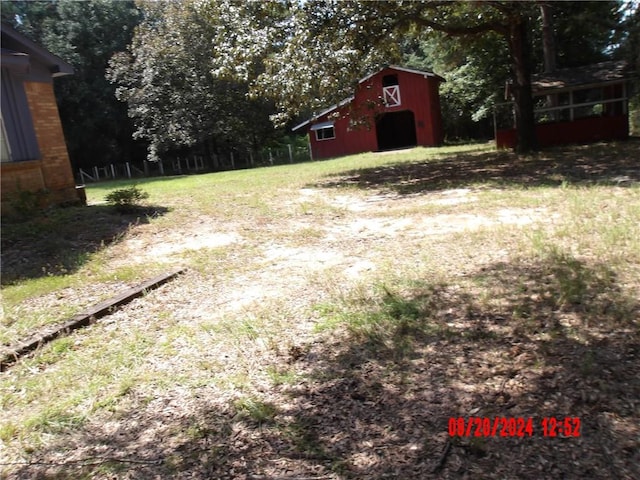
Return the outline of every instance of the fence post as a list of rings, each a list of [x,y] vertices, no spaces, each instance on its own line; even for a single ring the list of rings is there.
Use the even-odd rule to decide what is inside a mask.
[[[95,180],[92,176],[87,173],[81,168],[79,168],[79,171],[82,184],[83,183],[85,183],[85,178],[87,178],[91,180],[91,181],[95,181]]]
[[[251,150],[249,149],[248,148],[249,162],[251,167],[255,166],[254,165],[253,155]]]
[[[97,166],[95,166],[93,168],[94,172],[94,176],[95,176],[97,182],[99,179],[99,172]]]
[[[177,159],[172,161],[172,168],[174,173],[178,172],[180,175],[182,172],[182,168],[181,161],[180,157],[177,157]]]
[[[233,151],[231,151],[230,154],[230,160],[232,169],[235,169],[235,163]]]
[[[160,158],[158,161],[159,167],[160,172],[163,177],[165,174],[164,169],[163,162]]]
[[[114,164],[111,164],[110,167],[112,179],[114,179],[116,178],[116,174],[114,166]]]
[[[290,164],[291,163],[293,163],[293,157],[292,148],[291,144],[287,144],[289,155]]]
[[[312,161],[314,160],[313,156],[313,152],[311,146],[311,142],[310,137],[311,136],[307,135],[307,144],[309,155],[310,160]]]

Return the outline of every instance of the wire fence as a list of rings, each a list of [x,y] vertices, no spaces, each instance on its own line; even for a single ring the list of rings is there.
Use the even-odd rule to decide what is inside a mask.
[[[77,181],[82,184],[89,182],[95,182],[118,179],[181,175],[229,170],[271,166],[304,162],[312,160],[311,153],[309,147],[289,144],[278,147],[268,147],[258,151],[246,150],[232,150],[222,153],[215,153],[208,156],[194,154],[167,158],[153,162],[149,161],[116,163],[105,165],[79,168],[77,172]]]

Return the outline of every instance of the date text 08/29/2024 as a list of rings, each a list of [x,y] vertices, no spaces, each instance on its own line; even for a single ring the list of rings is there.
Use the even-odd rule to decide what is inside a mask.
[[[521,437],[539,435],[546,437],[581,437],[581,421],[579,417],[544,417],[536,421],[532,418],[518,417],[450,417],[448,423],[448,431],[450,436],[471,437]]]

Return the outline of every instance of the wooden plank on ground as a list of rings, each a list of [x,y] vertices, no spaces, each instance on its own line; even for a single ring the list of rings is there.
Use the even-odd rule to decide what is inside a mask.
[[[98,319],[112,313],[119,307],[143,295],[148,291],[156,288],[171,280],[186,270],[182,266],[159,275],[136,286],[129,288],[105,301],[101,302],[74,316],[62,324],[57,326],[51,331],[39,334],[26,341],[11,347],[0,358],[0,371],[4,371],[7,367],[16,362],[19,358],[36,349],[42,345],[62,336],[68,335],[72,331],[85,327],[93,323]]]

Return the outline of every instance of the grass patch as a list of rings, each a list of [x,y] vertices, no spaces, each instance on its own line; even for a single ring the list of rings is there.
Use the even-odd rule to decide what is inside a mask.
[[[341,303],[316,305],[315,309],[320,315],[322,320],[315,327],[317,332],[330,331],[338,327],[345,328],[355,341],[362,343],[372,350],[391,354],[398,359],[412,355],[414,341],[427,341],[432,337],[442,335],[447,328],[440,324],[434,309],[438,303],[439,287],[429,285],[416,281],[408,288],[391,281],[399,291],[391,290],[387,283],[381,283],[370,294],[364,295],[357,293]]]
[[[267,373],[271,381],[275,386],[286,385],[292,385],[298,382],[301,376],[297,374],[294,369],[290,368],[286,368],[274,366],[267,367]]]
[[[273,422],[274,419],[277,414],[277,409],[273,404],[259,400],[253,397],[244,397],[234,401],[234,407],[238,413],[237,412],[237,417],[243,419],[248,419],[261,425]]]

